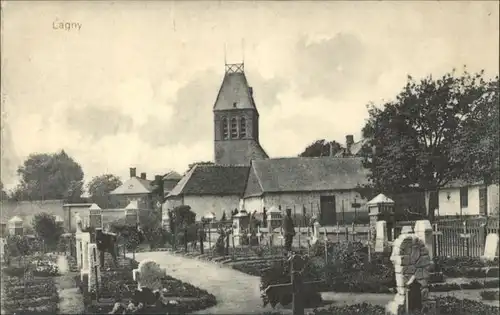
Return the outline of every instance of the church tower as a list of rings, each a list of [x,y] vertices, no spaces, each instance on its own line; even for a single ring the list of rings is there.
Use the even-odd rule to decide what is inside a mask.
[[[254,159],[266,159],[269,157],[259,143],[259,114],[255,105],[252,88],[248,84],[244,71],[244,63],[239,64],[226,64],[224,78],[213,108],[214,116],[214,154],[216,164],[231,165],[250,165],[250,161]]]

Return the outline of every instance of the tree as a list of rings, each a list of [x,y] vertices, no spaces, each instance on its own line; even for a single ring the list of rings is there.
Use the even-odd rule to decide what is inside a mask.
[[[324,139],[320,139],[322,140],[317,140],[312,143],[305,148],[303,152],[299,154],[299,157],[313,157],[330,156],[331,152],[333,156],[334,155],[339,152],[342,148],[341,144],[335,141],[328,142]],[[330,152],[330,146],[332,151]]]
[[[112,199],[109,193],[123,184],[119,177],[111,174],[104,174],[99,176],[93,177],[91,181],[87,185],[87,190],[93,203],[97,204],[102,208],[113,208],[118,206],[117,201]]]
[[[224,210],[223,213],[221,217],[220,221],[223,222],[227,220],[226,213]]]
[[[153,249],[163,241],[162,216],[161,209],[155,209],[147,211],[141,211],[139,220],[141,229],[143,231],[145,239],[150,245]]]
[[[195,162],[188,165],[188,169],[187,169],[186,173],[190,171],[194,166],[199,165],[214,165],[214,163],[210,161],[202,161],[198,162]]]
[[[463,121],[463,126],[454,144],[452,152],[453,159],[458,162],[463,161],[465,162],[462,179],[470,183],[479,182],[483,182],[486,184],[499,183],[500,149],[500,130],[499,126],[500,122],[499,111],[500,107],[499,98],[499,81],[498,76],[494,80],[487,82],[486,93],[476,103],[470,114],[465,117]]]
[[[8,194],[5,192],[3,183],[0,180],[0,200],[7,200],[8,198]]]
[[[18,169],[17,172],[20,177],[20,183],[14,191],[13,198],[17,200],[31,200],[62,199],[72,202],[80,200],[80,196],[82,193],[84,174],[80,165],[76,162],[63,151],[52,154],[31,154]]]
[[[32,224],[34,228],[36,235],[43,240],[48,247],[53,249],[57,246],[60,237],[63,233],[63,227],[56,223],[54,216],[48,213],[43,212],[35,215],[32,220]]]
[[[365,159],[365,166],[371,170],[370,179],[375,190],[397,193],[407,191],[411,188],[417,186],[426,192],[426,209],[432,220],[433,211],[429,211],[430,193],[435,192],[452,180],[460,178],[467,163],[467,156],[458,157],[454,152],[454,146],[463,139],[464,130],[470,126],[470,121],[475,119],[473,114],[478,105],[491,98],[492,82],[487,82],[482,73],[471,74],[464,70],[463,74],[456,76],[455,70],[435,80],[432,76],[427,76],[418,82],[409,76],[407,83],[394,101],[385,103],[381,109],[371,104],[369,108],[369,118],[363,130],[363,137],[370,140],[369,146],[376,149]]]

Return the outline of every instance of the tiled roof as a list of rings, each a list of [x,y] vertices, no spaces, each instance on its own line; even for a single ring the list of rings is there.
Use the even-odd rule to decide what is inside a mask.
[[[215,159],[219,164],[226,165],[250,165],[251,160],[265,159],[269,158],[267,154],[258,142],[254,140],[248,139],[243,139],[239,140],[224,141],[223,144],[216,141],[215,144]]]
[[[236,72],[232,73],[226,73],[225,75],[214,106],[214,110],[227,110],[236,108],[239,109],[256,109],[253,97],[245,75],[243,72]]]
[[[184,195],[243,195],[249,171],[249,166],[234,166],[212,165],[196,165],[184,176],[169,194],[166,198]]]
[[[0,204],[0,223],[7,223],[12,217],[17,216],[21,218],[25,224],[31,224],[31,221],[34,216],[39,213],[44,212],[55,215],[64,216],[63,207],[63,200],[55,200],[33,201],[22,201],[16,202],[4,200]]]
[[[136,177],[131,177],[120,186],[111,192],[109,193],[112,195],[118,195],[139,194],[147,194],[152,192],[151,180],[143,179]]]
[[[299,158],[284,158],[252,161],[251,173],[255,173],[249,175],[249,184],[245,191],[245,197],[253,196],[257,196],[267,192],[289,192],[312,191],[320,191],[343,190],[352,189],[361,185],[368,184],[368,170],[363,167],[362,162],[362,158],[352,157],[339,158],[333,157],[327,157],[305,158],[297,157]]]

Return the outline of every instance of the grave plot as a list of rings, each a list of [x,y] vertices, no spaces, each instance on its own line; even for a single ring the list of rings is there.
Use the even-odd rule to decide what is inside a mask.
[[[35,277],[32,272],[27,272],[21,277],[13,277],[2,274],[3,288],[2,305],[2,309],[9,314],[38,314],[42,313],[49,314],[56,314],[58,309],[59,296],[53,278],[49,277]]]
[[[123,264],[118,268],[101,268],[98,264],[89,266],[89,274],[79,283],[83,294],[87,313],[107,313],[111,311],[122,312],[126,309],[130,312],[137,311],[137,306],[140,301],[147,309],[141,309],[140,313],[154,312],[155,313],[183,313],[203,309],[215,305],[216,301],[214,296],[189,284],[167,276],[165,270],[161,270],[157,264],[153,262],[139,264],[129,259],[123,259]],[[104,266],[113,265],[111,257],[105,256]],[[161,300],[151,292],[156,290],[161,291]],[[129,305],[131,300],[136,302],[135,306]]]

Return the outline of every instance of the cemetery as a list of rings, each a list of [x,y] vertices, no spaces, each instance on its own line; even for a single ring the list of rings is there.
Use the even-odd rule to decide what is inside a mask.
[[[207,291],[202,284],[199,288],[170,274],[175,270],[164,267],[171,257],[179,257],[185,261],[199,261],[260,279],[260,300],[241,308],[243,313],[255,307],[267,314],[382,314],[386,315],[421,314],[482,314],[487,315],[498,314],[498,232],[486,234],[481,252],[466,249],[459,251],[470,255],[442,255],[444,239],[438,228],[426,220],[418,220],[395,229],[390,219],[391,206],[378,204],[372,214],[370,226],[323,227],[314,218],[308,226],[296,226],[290,251],[287,250],[281,224],[284,213],[271,208],[266,224],[262,225],[242,208],[228,221],[174,222],[166,232],[169,236],[164,247],[148,251],[146,238],[139,225],[140,215],[128,211],[122,223],[103,227],[102,213],[94,205],[85,221],[76,215],[76,232],[61,235],[56,252],[45,253],[34,236],[12,235],[3,240],[3,259],[8,263],[3,265],[2,313],[59,314],[65,313],[106,314],[129,314],[188,313],[206,309],[215,310],[227,308],[227,300],[218,308],[220,292]],[[467,236],[459,239],[468,245],[473,229],[463,231],[461,224],[458,235]],[[165,253],[165,259],[148,260],[147,255],[154,252]],[[211,280],[201,280],[199,284],[209,281],[217,282],[218,274],[210,274]],[[71,298],[62,293],[68,285]],[[204,279],[203,269],[199,269],[199,278]],[[64,281],[70,284],[62,287]]]

